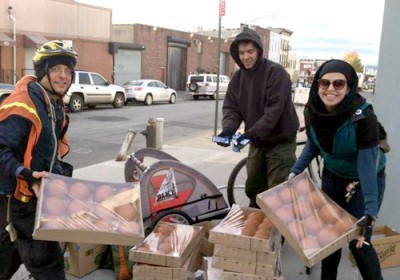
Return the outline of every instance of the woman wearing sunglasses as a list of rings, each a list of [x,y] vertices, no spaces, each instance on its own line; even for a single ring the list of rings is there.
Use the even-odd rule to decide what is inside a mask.
[[[293,178],[297,174],[302,173],[314,157],[319,153],[324,159],[324,167],[322,177],[322,190],[339,205],[355,217],[361,220],[358,225],[359,233],[358,238],[350,242],[349,247],[355,259],[363,279],[381,280],[382,276],[378,257],[371,243],[372,228],[378,214],[385,187],[385,156],[378,145],[380,125],[370,105],[357,93],[358,77],[352,66],[342,60],[328,60],[317,71],[310,90],[310,95],[304,111],[308,140],[299,158],[291,170],[289,178]],[[336,279],[342,250],[339,250],[322,260],[321,279]],[[351,191],[348,186],[354,182],[359,182]]]

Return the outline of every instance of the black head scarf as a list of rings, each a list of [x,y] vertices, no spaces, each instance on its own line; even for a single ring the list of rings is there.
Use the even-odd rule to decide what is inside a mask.
[[[308,101],[305,108],[304,113],[306,125],[308,132],[311,125],[315,129],[318,138],[322,146],[326,151],[331,152],[333,139],[336,131],[344,121],[351,117],[355,110],[361,106],[366,100],[357,93],[358,81],[358,77],[356,72],[352,66],[346,62],[341,60],[332,59],[322,64],[316,73],[313,81],[311,87]],[[349,91],[344,98],[333,111],[328,112],[318,93],[318,80],[328,73],[342,73],[346,78],[349,87]]]

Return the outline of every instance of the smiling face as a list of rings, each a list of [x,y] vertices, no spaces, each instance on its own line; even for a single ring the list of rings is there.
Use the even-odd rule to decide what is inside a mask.
[[[72,75],[73,71],[68,67],[67,66],[62,64],[58,64],[48,69],[49,72],[50,82],[47,75],[46,74],[40,82],[45,88],[49,90],[52,89],[60,96],[66,93],[66,92],[70,86],[72,81]]]
[[[253,68],[257,61],[258,57],[258,50],[256,46],[255,46],[253,42],[250,42],[246,43],[239,43],[238,46],[239,59],[243,64],[246,69],[250,69]]]
[[[346,77],[341,73],[328,73],[323,75],[320,80],[328,80],[330,83],[328,87],[326,88],[322,86],[322,83],[319,84],[318,92],[320,97],[326,108],[329,112],[333,111],[336,107],[345,97],[349,90],[349,86],[346,82],[342,89],[335,89],[333,81],[337,80],[346,81]]]

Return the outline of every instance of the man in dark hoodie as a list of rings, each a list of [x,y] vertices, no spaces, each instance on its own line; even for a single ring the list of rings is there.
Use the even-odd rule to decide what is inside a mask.
[[[245,27],[241,33],[237,35],[230,48],[230,54],[240,69],[235,72],[229,84],[223,107],[222,131],[218,136],[231,139],[243,121],[245,125],[245,132],[236,140],[240,143],[244,139],[250,139],[250,145],[248,154],[247,169],[248,177],[246,183],[246,194],[250,199],[251,207],[257,207],[255,200],[256,195],[285,181],[288,175],[289,170],[296,160],[296,135],[299,125],[298,118],[291,98],[291,81],[289,75],[282,66],[263,57],[263,48],[260,36],[252,29]],[[227,144],[219,143],[219,145],[228,146]]]

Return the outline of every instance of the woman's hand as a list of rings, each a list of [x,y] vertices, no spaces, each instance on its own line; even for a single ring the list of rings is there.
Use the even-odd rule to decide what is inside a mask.
[[[371,238],[372,236],[373,226],[375,222],[376,218],[372,216],[367,214],[359,221],[357,225],[358,225],[359,235],[357,239],[357,243],[356,246],[357,248],[361,248],[364,244],[370,246]]]

